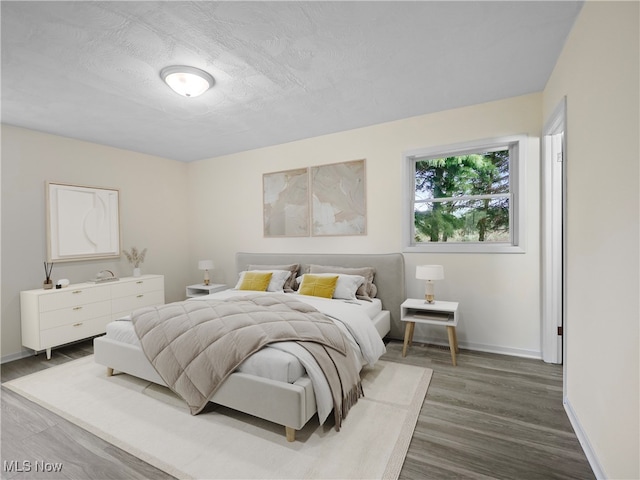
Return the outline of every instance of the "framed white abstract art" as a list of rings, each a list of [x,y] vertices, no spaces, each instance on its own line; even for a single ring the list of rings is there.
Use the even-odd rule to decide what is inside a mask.
[[[47,252],[48,262],[57,262],[95,259],[116,258],[121,255],[120,244],[119,189],[93,187],[46,182]]]

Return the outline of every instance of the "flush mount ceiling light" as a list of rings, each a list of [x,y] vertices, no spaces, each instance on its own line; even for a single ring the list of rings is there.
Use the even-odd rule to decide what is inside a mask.
[[[214,78],[206,72],[195,67],[183,66],[171,66],[163,68],[160,72],[160,75],[167,85],[179,94],[188,97],[195,97],[200,95],[213,86],[214,82]]]

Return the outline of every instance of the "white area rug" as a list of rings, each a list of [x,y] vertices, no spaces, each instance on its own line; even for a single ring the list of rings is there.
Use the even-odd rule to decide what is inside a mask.
[[[398,478],[432,374],[430,369],[381,361],[375,367],[363,370],[363,384],[365,395],[350,411],[340,432],[336,432],[331,420],[321,427],[315,416],[296,436],[296,442],[286,442],[284,427],[221,407],[208,408],[201,415],[191,416],[186,407],[170,390],[127,375],[106,376],[106,368],[94,363],[93,355],[5,383],[6,387],[45,407],[98,436],[178,478],[215,479],[257,479],[276,478],[315,479]]]

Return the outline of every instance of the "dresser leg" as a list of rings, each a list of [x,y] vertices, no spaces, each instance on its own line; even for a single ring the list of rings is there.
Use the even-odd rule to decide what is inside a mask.
[[[47,348],[46,351],[47,360],[50,360],[51,358],[51,348]]]
[[[296,431],[294,428],[288,427],[285,426],[285,433],[287,442],[294,442],[295,440]]]

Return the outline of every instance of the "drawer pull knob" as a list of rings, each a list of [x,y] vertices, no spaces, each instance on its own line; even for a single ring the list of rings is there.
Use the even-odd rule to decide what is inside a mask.
[[[71,293],[76,294],[82,293],[82,290],[76,290]]]
[[[139,284],[143,284],[145,282],[143,281],[138,281],[135,283]]]
[[[139,294],[138,296],[137,294],[137,298],[141,298],[145,296],[143,294]]]
[[[80,306],[75,306],[77,307],[73,307],[73,310],[80,310],[84,307]]]
[[[73,327],[77,327],[83,325],[83,323],[81,322],[79,323],[73,324]]]

